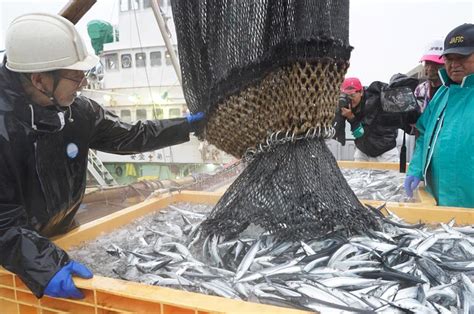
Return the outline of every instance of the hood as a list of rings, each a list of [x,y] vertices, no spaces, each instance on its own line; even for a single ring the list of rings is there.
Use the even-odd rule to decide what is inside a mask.
[[[32,133],[54,133],[62,130],[65,124],[65,114],[68,108],[64,109],[58,106],[50,106],[44,107],[31,102],[25,95],[20,80],[19,74],[11,71],[6,68],[6,56],[0,67],[0,113],[12,112]]]

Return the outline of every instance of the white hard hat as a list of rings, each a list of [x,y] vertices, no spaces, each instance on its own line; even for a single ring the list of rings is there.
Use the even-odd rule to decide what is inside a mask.
[[[5,46],[7,61],[6,66],[10,71],[31,73],[51,71],[61,69],[81,70],[84,71],[91,69],[98,63],[99,59],[96,55],[89,53],[82,39],[73,24],[68,20],[58,15],[43,13],[33,13],[20,16],[11,23],[7,31]]]

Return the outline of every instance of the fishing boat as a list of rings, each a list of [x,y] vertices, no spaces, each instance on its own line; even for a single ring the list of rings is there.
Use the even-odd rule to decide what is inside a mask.
[[[115,26],[105,21],[89,21],[88,26],[89,36],[97,53],[100,57],[100,63],[90,75],[89,84],[82,94],[101,104],[124,121],[131,123],[139,120],[183,117],[188,112],[181,85],[178,78],[179,64],[173,64],[173,55],[178,56],[176,32],[171,12],[171,0],[158,0],[159,15],[163,21],[165,29],[164,36],[160,33],[152,0],[115,0],[114,8],[118,15],[118,22]],[[233,161],[233,158],[206,142],[202,142],[192,136],[190,142],[149,152],[131,155],[121,155],[91,151],[89,161],[90,185],[104,185],[127,184],[143,179],[162,180],[178,179],[196,173],[211,173]],[[346,144],[343,146],[335,140],[327,140],[327,145],[337,160],[353,160],[355,146],[349,125],[346,125]],[[407,136],[407,162],[411,157],[414,146],[414,137]],[[422,71],[419,65],[406,74],[419,77]],[[402,144],[403,133],[401,130],[396,145],[400,148]],[[172,49],[167,49],[166,40],[171,44]],[[98,43],[99,49],[95,48],[94,43]]]
[[[92,43],[103,47],[95,50],[100,57],[100,63],[91,74],[88,88],[83,91],[84,95],[98,102],[126,122],[132,123],[139,120],[176,118],[185,116],[188,112],[182,90],[171,54],[168,49],[164,38],[159,32],[151,1],[136,1],[121,0],[114,6],[118,13],[118,24],[114,26],[105,21],[89,21],[88,30]],[[145,153],[130,155],[118,155],[96,151],[89,157],[91,174],[94,170],[99,175],[98,182],[108,184],[127,184],[141,179],[160,180],[178,179],[196,173],[211,173],[233,160],[233,158],[205,142],[200,141],[192,135],[190,142]],[[169,0],[163,0],[159,2],[160,15],[164,22],[166,31],[165,35],[172,45],[174,55],[178,54],[175,28],[171,13],[171,5]],[[110,36],[100,36],[100,34],[110,34]],[[109,173],[102,171],[104,166]],[[93,179],[90,184],[96,184]]]

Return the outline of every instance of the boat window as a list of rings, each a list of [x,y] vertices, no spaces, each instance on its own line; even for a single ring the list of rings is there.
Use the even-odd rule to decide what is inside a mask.
[[[150,53],[150,64],[152,67],[156,66],[160,66],[162,65],[161,52],[159,51],[154,51]]]
[[[144,52],[140,52],[135,54],[135,63],[137,68],[140,67],[145,67],[146,65],[146,54]]]
[[[120,113],[122,121],[127,122],[131,122],[131,111],[127,109],[128,110],[121,110],[121,115]]]
[[[120,0],[120,8],[121,12],[128,11],[129,9],[129,1],[131,0]]]
[[[104,56],[105,60],[106,70],[112,70],[110,71],[117,70],[118,70],[118,54],[114,53],[115,54],[107,54]]]
[[[143,8],[145,9],[151,7],[151,0],[143,0]]]
[[[172,118],[181,117],[181,110],[178,108],[172,108],[170,109],[169,110],[169,118]]]
[[[136,112],[136,120],[146,120],[147,118],[147,113],[146,109],[137,109]]]
[[[154,108],[154,114],[153,118],[156,119],[162,119],[163,117],[163,109],[159,108]]]
[[[139,0],[131,0],[131,2],[130,9],[133,10],[138,10],[139,8]]]
[[[165,57],[165,61],[166,65],[170,65],[172,64],[171,57],[170,53],[167,51],[166,50]],[[178,53],[177,49],[174,49],[174,50],[176,57],[178,57]]]
[[[132,64],[132,59],[131,54],[122,54],[121,56],[121,60],[122,68],[131,68]]]

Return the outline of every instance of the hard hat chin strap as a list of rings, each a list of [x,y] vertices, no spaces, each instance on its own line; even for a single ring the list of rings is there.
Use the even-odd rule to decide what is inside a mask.
[[[45,93],[46,97],[47,95],[53,103],[53,105],[57,106],[57,107],[61,108],[61,106],[58,102],[54,96],[55,92],[60,80],[60,76],[59,76],[57,71],[53,71],[52,73],[53,79],[53,87],[51,93],[49,93],[49,95]],[[69,107],[65,110],[69,110],[69,116],[68,120],[69,122],[73,122],[74,120],[72,117],[72,109],[73,108]]]
[[[49,97],[49,98],[53,103],[53,105],[59,105],[59,104],[54,95],[57,87],[59,83],[60,79],[60,78],[57,73],[57,71],[52,71],[53,83],[52,91],[48,93],[47,92],[43,92],[45,95]]]
[[[57,88],[59,84],[60,78],[60,77],[56,71],[53,71],[49,73],[52,75],[53,79],[53,84],[52,91],[50,92],[38,88],[33,85],[31,79],[29,75],[29,73],[20,73],[20,80],[22,80],[26,81],[30,84],[34,86],[33,87],[44,95],[47,96],[52,103],[52,105],[58,107],[58,108],[62,108],[62,107],[56,99],[54,95]],[[65,111],[69,110],[69,116],[68,121],[70,122],[74,122],[74,120],[72,116],[72,109],[73,108],[69,107]]]
[[[52,71],[51,74],[53,78],[53,87],[51,93],[46,90],[40,89],[32,84],[32,81],[30,77],[31,73],[22,73],[20,74],[20,78],[24,79],[32,85],[39,91],[46,96],[52,101],[54,105],[57,105],[58,103],[54,96],[55,91],[59,83],[59,78],[56,71]]]

